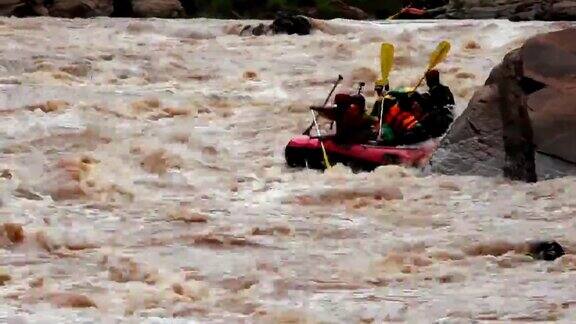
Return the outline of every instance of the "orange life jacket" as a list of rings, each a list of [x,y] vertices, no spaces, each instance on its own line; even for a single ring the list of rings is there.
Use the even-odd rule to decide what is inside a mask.
[[[403,133],[408,131],[415,127],[418,123],[418,120],[411,113],[407,112],[401,110],[398,103],[395,103],[388,111],[384,118],[384,122],[388,125],[397,133]]]

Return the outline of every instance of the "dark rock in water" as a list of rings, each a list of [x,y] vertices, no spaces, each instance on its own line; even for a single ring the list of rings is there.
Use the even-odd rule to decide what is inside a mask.
[[[431,160],[431,171],[447,174],[493,176],[503,171],[503,175],[511,179],[532,182],[538,179],[547,179],[576,174],[576,98],[573,94],[576,87],[576,35],[576,28],[537,36],[529,40],[519,49],[508,54],[500,65],[494,68],[484,87],[476,92],[465,111],[454,123],[451,129],[440,144],[439,148]]]
[[[537,177],[535,167],[535,154],[533,140],[533,132],[531,123],[528,115],[526,93],[522,86],[522,80],[518,81],[517,77],[523,74],[522,62],[519,51],[515,51],[508,54],[505,58],[496,76],[499,81],[497,85],[499,102],[498,106],[503,127],[503,138],[505,155],[505,159],[503,169],[504,176],[510,179],[531,182],[537,182]]]
[[[259,25],[255,27],[252,31],[252,34],[256,36],[264,35],[266,32],[267,27],[263,24],[259,24]]]
[[[240,33],[240,36],[251,36],[249,35],[257,36],[273,34],[287,34],[291,35],[295,34],[302,35],[306,35],[310,34],[312,27],[310,20],[307,17],[299,15],[291,15],[283,13],[279,13],[271,25],[267,26],[261,23],[261,24],[255,26],[249,25],[244,26]]]
[[[281,34],[283,33],[291,35],[294,34],[303,35],[307,35],[311,33],[312,26],[308,18],[304,16],[298,15],[289,15],[281,14],[272,22],[271,28],[275,34]]]
[[[538,260],[553,261],[565,254],[563,247],[558,243],[554,241],[539,241],[537,242],[533,242],[529,243],[529,254],[534,258]]]
[[[504,147],[502,137],[502,126],[499,115],[494,108],[498,106],[497,87],[493,84],[489,84],[475,93],[468,107],[454,123],[432,158],[433,171],[448,174],[457,174],[491,176],[499,173],[504,163]]]
[[[54,0],[53,3],[46,3],[50,16],[68,18],[78,18],[76,17],[84,18],[98,16],[108,16],[112,14],[113,10],[113,0]]]
[[[244,26],[240,33],[240,36],[257,36],[266,35],[271,33],[271,27],[261,23],[255,26],[249,25]]]

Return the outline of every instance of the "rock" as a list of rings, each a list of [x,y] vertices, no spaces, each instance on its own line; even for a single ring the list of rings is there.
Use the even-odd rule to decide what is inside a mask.
[[[499,115],[493,108],[497,105],[497,88],[493,83],[483,87],[474,94],[467,109],[457,118],[446,136],[433,156],[431,162],[433,171],[445,174],[456,174],[490,176],[500,173],[500,169],[504,163],[504,147],[502,137],[502,128]]]
[[[280,12],[275,19],[270,25],[265,25],[261,23],[255,26],[249,25],[244,26],[239,33],[240,36],[256,36],[278,34],[287,34],[291,35],[295,34],[300,35],[307,35],[311,33],[312,27],[311,21],[307,17],[299,15],[290,15]]]
[[[283,34],[283,33],[291,35],[294,34],[302,35],[306,35],[310,34],[312,27],[310,20],[307,17],[299,15],[291,15],[279,14],[277,18],[273,22],[270,28],[275,34]]]
[[[535,241],[524,243],[513,243],[506,241],[495,241],[491,242],[475,244],[463,249],[466,254],[470,256],[502,256],[510,252],[513,252],[521,255],[530,256],[534,259],[538,260],[553,261],[563,256],[565,252],[562,246],[558,243],[554,241]]]
[[[535,168],[535,156],[533,141],[534,137],[531,122],[529,118],[526,102],[526,97],[521,82],[518,82],[518,76],[522,75],[522,63],[519,51],[514,51],[506,56],[497,76],[499,78],[498,87],[498,95],[500,101],[498,106],[503,127],[503,133],[505,156],[506,156],[503,168],[504,176],[513,180],[523,180],[527,182],[535,182],[537,179]]]
[[[272,33],[272,28],[271,26],[267,26],[262,23],[259,24],[255,26],[249,25],[244,26],[238,35],[243,36],[257,36],[268,35]]]
[[[48,15],[48,10],[44,6],[42,0],[0,0],[0,16],[14,16],[18,17],[39,16],[44,16]]]
[[[465,111],[457,119],[432,158],[430,170],[445,174],[492,176],[500,173],[510,179],[531,182],[541,179],[547,179],[576,174],[576,142],[572,140],[576,135],[576,100],[573,95],[576,83],[576,44],[572,41],[576,36],[576,29],[567,29],[561,31],[540,35],[530,39],[520,48],[509,53],[500,65],[494,68],[484,86],[476,92]]]
[[[132,6],[135,17],[147,17],[170,18],[180,18],[185,17],[185,12],[179,0],[132,0]]]
[[[565,254],[563,247],[558,243],[554,241],[538,241],[529,243],[529,255],[538,260],[553,261],[561,257]]]
[[[48,6],[48,9],[50,16],[67,18],[85,18],[97,16],[108,16],[112,14],[113,10],[113,0],[54,0],[52,5]]]
[[[526,0],[501,0],[495,1],[473,0],[450,0],[449,4],[445,6],[443,11],[438,10],[434,16],[438,18],[473,19],[485,19],[508,18],[515,21],[526,20],[549,20],[553,21],[560,20],[576,20],[576,1],[570,0],[544,0],[540,1]]]

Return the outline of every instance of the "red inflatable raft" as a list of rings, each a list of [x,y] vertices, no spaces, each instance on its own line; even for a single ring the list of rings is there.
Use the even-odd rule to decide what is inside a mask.
[[[331,136],[325,136],[322,140],[331,164],[341,163],[350,167],[356,171],[370,171],[380,166],[392,164],[414,167],[423,167],[431,156],[438,142],[433,139],[416,145],[404,146],[380,146],[375,143],[363,144],[336,144]],[[325,169],[320,142],[318,137],[312,137],[304,135],[300,135],[292,139],[285,148],[285,157],[287,164],[291,167],[306,167],[314,169]]]

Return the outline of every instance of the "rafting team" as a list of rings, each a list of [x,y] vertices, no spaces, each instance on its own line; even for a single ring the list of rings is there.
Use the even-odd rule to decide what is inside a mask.
[[[412,144],[439,137],[445,133],[453,121],[454,98],[449,88],[440,82],[440,73],[435,69],[431,69],[425,75],[428,91],[422,94],[409,88],[401,88],[390,91],[388,83],[376,82],[375,91],[378,97],[370,113],[366,112],[366,100],[360,93],[355,95],[343,94],[336,94],[333,107],[321,107],[315,106],[309,107],[322,116],[335,122],[336,128],[335,141],[344,144],[361,144],[376,141],[382,145],[399,145]]]

